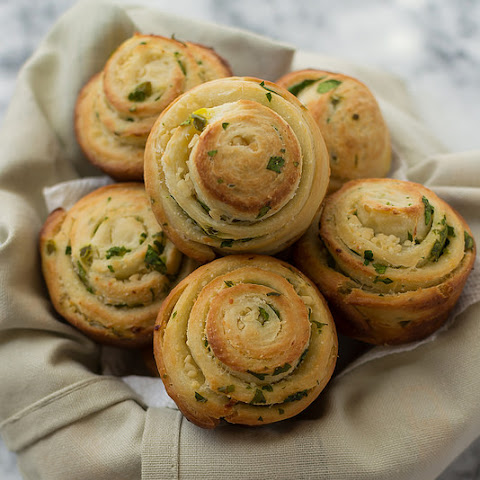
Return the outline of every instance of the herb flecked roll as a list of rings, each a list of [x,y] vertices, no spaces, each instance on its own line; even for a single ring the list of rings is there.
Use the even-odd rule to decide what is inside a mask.
[[[323,135],[330,155],[331,177],[329,188],[329,194],[346,182],[352,179],[385,177],[390,169],[391,159],[390,135],[375,97],[367,86],[355,78],[342,74],[318,70],[302,70],[289,73],[278,80],[277,83],[290,91],[310,110]]]
[[[295,262],[317,285],[328,301],[340,332],[359,340],[375,344],[400,344],[424,338],[439,328],[445,321],[459,297],[474,263],[476,248],[470,229],[461,216],[430,190],[416,183],[389,179],[367,179],[349,182],[326,199],[320,222],[314,222],[306,235],[297,243],[295,250]]]
[[[53,305],[59,314],[90,337],[98,342],[127,347],[138,347],[150,344],[156,316],[162,302],[173,287],[177,283],[195,268],[196,263],[182,255],[166,237],[151,212],[149,201],[142,184],[126,183],[102,187],[79,200],[68,212],[63,209],[54,210],[47,219],[40,235],[40,249],[43,273]]]
[[[195,424],[204,428],[214,428],[223,418],[226,422],[248,425],[262,425],[286,419],[299,413],[314,401],[330,379],[336,363],[338,347],[336,330],[325,301],[316,288],[302,273],[288,264],[272,257],[253,255],[235,255],[218,259],[197,269],[176,287],[162,305],[155,328],[154,339],[154,351],[159,373],[168,392],[184,415]]]
[[[166,223],[165,232],[183,253],[203,262],[212,260],[216,255],[247,252],[273,254],[289,246],[305,232],[318,210],[326,191],[329,179],[329,165],[328,154],[321,134],[312,117],[293,95],[274,84],[257,79],[232,77],[202,84],[181,96],[164,111],[152,128],[145,151],[145,183],[152,202],[152,208],[157,218],[162,224]]]
[[[121,44],[110,57],[102,71],[93,77],[80,92],[77,102],[75,116],[76,135],[80,145],[91,162],[117,180],[141,180],[143,176],[143,153],[146,141],[151,128],[160,113],[176,98],[187,90],[205,81],[232,75],[228,64],[211,49],[200,45],[159,36],[136,34]]]

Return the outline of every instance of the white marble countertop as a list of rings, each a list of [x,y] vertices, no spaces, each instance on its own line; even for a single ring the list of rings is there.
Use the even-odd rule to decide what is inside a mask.
[[[469,0],[365,0],[339,0],[335,2],[324,0],[298,0],[291,2],[276,0],[229,2],[218,0],[184,0],[180,2],[165,0],[143,0],[143,2],[168,12],[246,29],[291,44],[299,49],[326,54],[393,73],[405,81],[415,100],[419,115],[436,136],[452,151],[480,150],[480,138],[478,131],[480,118],[480,3]],[[0,121],[3,116],[14,90],[15,80],[19,69],[57,18],[73,4],[76,0],[0,0],[0,24],[3,35],[0,45]],[[440,480],[480,479],[480,438],[440,476]],[[4,480],[18,480],[22,478],[16,467],[15,456],[9,452],[0,439],[0,478]]]

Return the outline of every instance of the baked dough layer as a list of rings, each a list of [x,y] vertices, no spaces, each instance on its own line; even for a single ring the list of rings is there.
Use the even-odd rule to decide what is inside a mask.
[[[117,180],[143,180],[143,153],[148,134],[159,114],[176,98],[187,90],[207,80],[231,75],[230,66],[211,49],[202,45],[183,42],[161,36],[136,34],[120,45],[110,57],[102,71],[91,79],[80,93],[76,105],[75,125],[78,141],[90,161]]]
[[[292,72],[280,78],[277,83],[292,92],[311,112],[323,135],[330,155],[331,177],[329,188],[329,193],[336,190],[347,181],[360,178],[372,178],[385,177],[388,173],[391,163],[391,149],[389,132],[375,97],[367,86],[355,78],[342,74],[310,69]]]
[[[213,81],[198,86],[181,96],[164,111],[152,128],[145,151],[145,184],[152,201],[152,207],[158,221],[169,224],[165,231],[171,240],[186,254],[202,262],[212,260],[216,255],[246,252],[273,254],[287,247],[300,237],[309,226],[325,195],[329,178],[328,154],[320,132],[312,117],[293,95],[274,84],[253,78],[232,77]]]
[[[295,246],[295,262],[307,275],[311,277],[328,300],[340,332],[360,340],[375,344],[396,344],[409,342],[426,337],[443,324],[459,297],[474,263],[476,248],[470,229],[460,215],[431,191],[420,184],[392,179],[368,179],[348,182],[339,191],[327,197],[320,221],[314,222],[307,233]]]
[[[94,191],[77,202],[68,212],[63,209],[54,210],[47,219],[40,235],[40,250],[44,277],[55,309],[67,320],[94,340],[119,346],[134,347],[147,345],[151,342],[154,322],[161,304],[174,285],[194,269],[196,264],[182,255],[166,237],[151,212],[149,201],[142,184],[126,183],[106,186]]]
[[[192,422],[204,428],[213,428],[223,419],[231,423],[250,425],[263,425],[291,417],[303,410],[318,396],[329,380],[335,367],[338,348],[336,331],[332,318],[324,300],[314,285],[300,272],[288,264],[272,257],[255,255],[233,255],[218,259],[197,269],[176,287],[163,303],[156,322],[154,337],[154,352],[159,373],[168,392],[184,415]]]

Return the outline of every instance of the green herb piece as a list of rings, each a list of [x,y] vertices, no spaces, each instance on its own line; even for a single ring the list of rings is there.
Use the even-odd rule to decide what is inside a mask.
[[[146,232],[142,232],[140,235],[140,237],[139,244],[142,245],[145,241],[147,237],[147,233]]]
[[[213,157],[217,154],[217,150],[212,150],[207,152],[208,156]]]
[[[152,93],[152,85],[150,81],[149,81],[139,84],[128,96],[128,100],[136,102],[142,102],[146,100]]]
[[[207,119],[204,117],[200,115],[196,114],[191,114],[191,117],[194,128],[199,131],[203,131],[207,124]]]
[[[370,250],[365,250],[364,253],[364,265],[369,265],[369,263],[373,261],[373,252]]]
[[[222,123],[222,127],[225,131],[226,130],[229,124],[228,122],[224,122]]]
[[[107,265],[108,270],[112,272],[113,273],[114,273],[114,269],[112,265]]]
[[[79,278],[86,288],[88,292],[89,292],[93,294],[94,292],[88,281],[86,272],[83,266],[80,262],[81,261],[77,261],[77,266],[78,272],[77,274]]]
[[[326,80],[320,83],[319,84],[317,88],[317,92],[321,94],[325,93],[338,87],[342,82],[338,80],[334,79],[329,79],[331,80]]]
[[[210,207],[203,202],[198,199],[197,200],[197,201],[200,205],[206,212],[207,213],[211,212],[210,211]]]
[[[272,96],[273,95],[269,92],[266,93],[266,98],[267,98],[269,102],[271,102]]]
[[[134,118],[130,117],[128,117],[127,116],[126,121],[130,122],[134,122],[135,121]]]
[[[224,180],[222,178],[218,178],[217,181],[218,184],[220,184],[224,183]]]
[[[139,45],[145,45],[148,43],[144,41],[142,41],[142,43],[141,41]]]
[[[434,207],[429,203],[428,199],[424,196],[422,196],[422,202],[423,202],[425,206],[425,210],[424,214],[425,218],[425,225],[429,225],[431,219],[434,212]]]
[[[262,390],[258,389],[256,389],[255,394],[253,398],[250,403],[253,404],[266,403],[266,400]]]
[[[442,229],[435,232],[439,235],[437,240],[435,242],[430,253],[429,259],[434,262],[438,261],[439,258],[443,252],[444,247],[447,239],[448,230],[446,226]]]
[[[289,395],[289,396],[285,398],[284,403],[296,401],[308,396],[308,390],[305,390],[297,392],[295,394]]]
[[[48,240],[46,244],[46,251],[48,255],[50,255],[55,252],[56,252],[56,246],[54,241],[52,240]]]
[[[283,415],[285,413],[284,409],[279,408],[278,411],[280,415]]]
[[[412,321],[408,320],[403,320],[405,321],[400,321],[399,324],[400,326],[405,327]]]
[[[474,241],[467,231],[464,231],[465,249],[466,250],[472,250],[474,246]]]
[[[316,79],[306,79],[296,84],[295,84],[288,88],[288,91],[293,94],[293,95],[298,96],[299,93],[307,87],[319,80],[321,80],[318,78]]]
[[[282,366],[276,367],[272,375],[275,376],[286,372],[292,368],[290,364],[286,363]]]
[[[270,157],[270,158],[266,168],[273,171],[277,173],[281,173],[281,168],[284,166],[285,162],[284,158],[277,156]]]
[[[270,292],[265,295],[267,296],[279,296],[282,294],[278,292]]]
[[[181,55],[180,52],[176,51],[178,52],[174,52],[174,55],[180,68],[182,71],[182,72],[186,77],[187,71],[186,73],[186,69],[183,63],[180,59]]]
[[[359,119],[359,115],[356,113],[355,112],[352,116],[352,119],[356,121],[357,120]]]
[[[374,284],[375,283],[381,282],[385,284],[389,284],[394,283],[392,282],[394,281],[389,278],[383,278],[383,279],[377,276],[376,276],[374,280]]]
[[[176,317],[177,313],[175,310],[172,314],[171,319],[172,317],[172,319]]]
[[[160,254],[153,246],[149,244],[147,248],[147,251],[144,258],[144,261],[148,268],[155,270],[162,274],[167,274],[167,269],[166,265],[164,261],[160,256]]]
[[[407,236],[408,240],[413,242],[413,237],[411,233],[409,232],[407,232]]]
[[[180,122],[180,126],[183,126],[190,125],[192,120],[191,117],[189,117],[181,123]]]
[[[82,247],[79,252],[80,258],[81,258],[83,263],[88,266],[91,266],[93,261],[93,250],[91,245],[87,245],[83,247]]]
[[[260,380],[263,381],[265,379],[266,375],[267,374],[263,374],[252,372],[254,371],[247,370],[247,374],[248,373],[254,376]]]
[[[263,80],[260,84],[261,87],[266,90],[273,93],[278,94],[276,91],[266,86],[265,87],[265,83]]]
[[[235,385],[230,385],[226,386],[223,386],[218,388],[218,391],[222,393],[230,393],[235,391]]]
[[[258,321],[263,325],[269,319],[269,315],[267,311],[264,308],[260,307],[259,306],[260,317],[262,318],[258,318]]]
[[[197,402],[203,403],[207,402],[207,399],[197,392],[195,392],[195,398]]]
[[[263,391],[264,390],[269,392],[273,392],[273,388],[272,385],[266,384],[268,385],[265,385],[261,387]]]
[[[256,218],[256,219],[260,219],[261,218],[267,214],[271,207],[269,205],[265,205],[260,209],[259,213]]]
[[[387,266],[380,264],[373,264],[373,266],[375,270],[378,274],[384,274],[386,272]]]
[[[224,281],[225,285],[228,287],[232,287],[234,286],[234,282],[232,281],[226,280],[228,281]]]
[[[70,245],[68,245],[65,249],[65,255],[71,255],[72,250]]]
[[[323,323],[313,320],[311,320],[311,323],[316,325],[318,333],[321,333],[322,331],[322,327],[328,325],[327,323]]]
[[[456,235],[455,236],[455,231],[453,227],[449,225],[447,225],[447,230],[448,236],[455,237]]]
[[[131,250],[123,246],[114,246],[107,250],[106,255],[106,259],[109,259],[114,256],[118,256],[122,257],[127,253],[131,251]]]
[[[220,248],[224,248],[228,247],[229,248],[233,246],[234,239],[226,239],[222,241],[220,245]]]

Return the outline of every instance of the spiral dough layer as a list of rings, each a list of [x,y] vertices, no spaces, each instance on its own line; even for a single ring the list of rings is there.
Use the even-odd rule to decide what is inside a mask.
[[[319,394],[331,377],[336,361],[338,347],[336,332],[330,313],[322,297],[305,276],[289,265],[272,257],[253,255],[235,255],[216,260],[196,270],[175,288],[164,303],[158,316],[154,337],[154,351],[159,372],[168,392],[185,416],[194,423],[205,428],[214,428],[222,418],[231,423],[250,425],[262,425],[292,417],[307,407]]]
[[[188,255],[200,261],[211,261],[217,253],[223,254],[249,252],[273,254],[285,248],[301,236],[310,224],[325,194],[329,177],[328,154],[319,130],[311,116],[291,94],[273,84],[256,79],[232,77],[208,82],[189,91],[168,107],[158,119],[150,134],[145,152],[145,181],[155,215],[162,224],[167,224],[165,231],[178,248]]]
[[[415,183],[389,179],[368,179],[348,182],[337,192],[326,199],[319,227],[316,221],[297,245],[295,252],[296,264],[312,278],[328,300],[340,331],[360,340],[376,344],[398,344],[420,339],[430,334],[442,325],[459,297],[473,265],[475,257],[475,244],[468,226],[459,214],[427,188]]]
[[[53,211],[47,219],[40,236],[40,248],[43,272],[51,298],[56,310],[67,320],[95,340],[120,346],[141,346],[151,343],[154,322],[161,304],[174,285],[194,269],[196,264],[182,255],[166,237],[154,218],[143,184],[127,183],[107,186],[99,189],[84,197],[67,212],[61,208]]]

